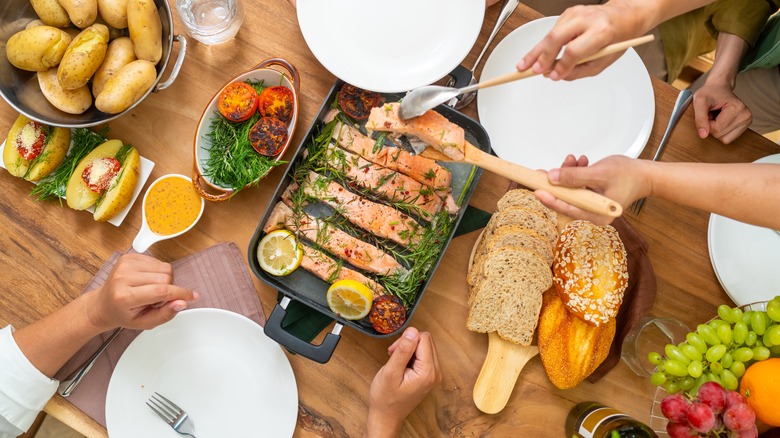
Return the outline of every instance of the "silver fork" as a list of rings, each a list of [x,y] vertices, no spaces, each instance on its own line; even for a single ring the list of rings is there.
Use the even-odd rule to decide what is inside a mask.
[[[182,435],[187,435],[193,438],[197,438],[195,433],[194,424],[187,413],[177,405],[159,393],[155,392],[154,394],[146,403],[152,410],[178,433]]]
[[[651,161],[658,161],[670,137],[672,132],[678,123],[681,117],[693,100],[693,93],[688,89],[684,89],[678,95],[671,116],[657,150]],[[641,198],[630,205],[628,209],[629,212],[635,215],[639,214],[645,202],[646,198]]]

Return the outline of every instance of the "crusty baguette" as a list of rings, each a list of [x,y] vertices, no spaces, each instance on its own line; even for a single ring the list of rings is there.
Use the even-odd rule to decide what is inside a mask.
[[[485,333],[496,331],[503,339],[526,346],[531,345],[542,302],[541,293],[552,285],[552,274],[542,257],[527,249],[514,247],[506,247],[491,252],[484,261],[485,277],[474,287],[467,322],[467,328],[473,331]]]
[[[541,359],[547,374],[553,384],[560,389],[573,388],[592,373],[608,355],[616,328],[616,321],[613,317],[609,322],[596,327],[585,322],[571,314],[561,300],[556,290],[552,288],[544,293],[542,307],[538,325],[537,341]]]
[[[497,210],[500,211],[510,207],[516,207],[527,208],[538,212],[545,216],[549,221],[555,224],[558,222],[558,217],[557,212],[546,207],[537,199],[531,191],[524,189],[514,189],[509,191],[497,202]]]
[[[498,228],[487,238],[483,237],[476,250],[473,262],[469,270],[467,280],[470,285],[475,286],[483,272],[485,258],[490,252],[503,247],[512,246],[525,248],[530,250],[541,256],[549,266],[553,263],[553,251],[552,247],[547,240],[534,230],[515,224],[502,226]]]

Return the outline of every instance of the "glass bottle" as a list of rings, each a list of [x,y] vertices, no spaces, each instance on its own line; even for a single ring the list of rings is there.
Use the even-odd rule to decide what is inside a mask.
[[[614,409],[595,402],[581,402],[572,408],[566,419],[565,426],[565,438],[657,438],[656,434],[646,425]]]

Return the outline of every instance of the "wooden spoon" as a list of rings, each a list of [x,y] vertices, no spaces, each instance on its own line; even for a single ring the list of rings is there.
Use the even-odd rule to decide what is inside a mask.
[[[465,157],[458,162],[468,163],[490,171],[534,190],[540,189],[547,191],[563,201],[587,211],[610,217],[619,217],[622,213],[622,205],[604,196],[584,188],[569,188],[550,184],[545,173],[527,168],[501,159],[485,152],[466,141],[464,153]],[[418,155],[441,161],[457,162],[432,147],[428,147]]]

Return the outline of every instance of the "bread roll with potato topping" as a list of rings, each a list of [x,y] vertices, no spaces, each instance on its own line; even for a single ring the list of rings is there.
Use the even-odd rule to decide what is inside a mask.
[[[626,251],[616,229],[610,225],[598,226],[588,221],[577,220],[570,223],[562,232],[556,244],[553,267],[554,283],[562,301],[573,314],[586,322],[598,326],[609,321],[616,316],[628,283]]]

